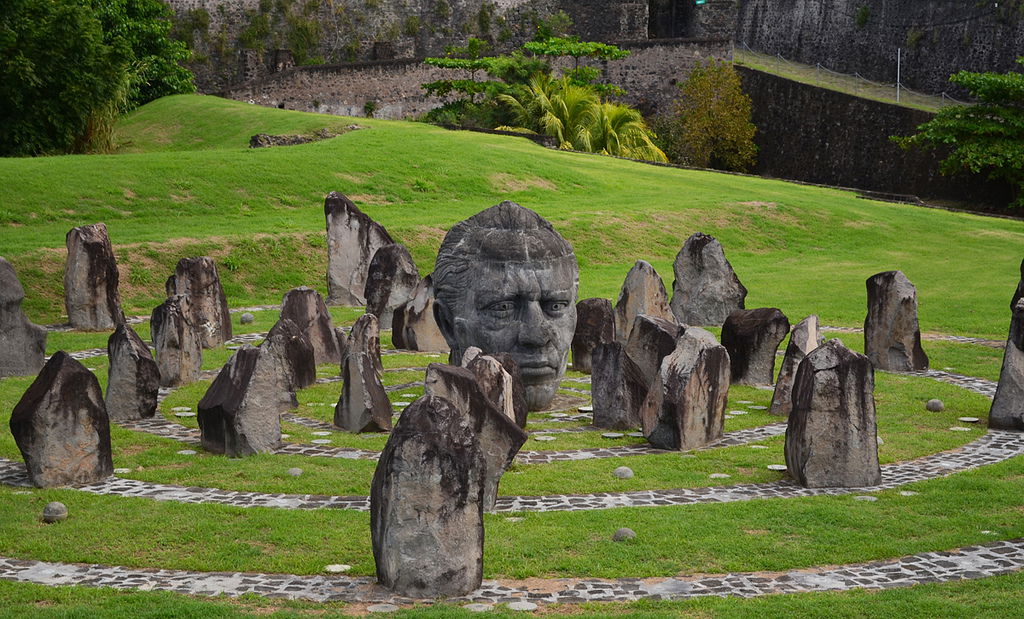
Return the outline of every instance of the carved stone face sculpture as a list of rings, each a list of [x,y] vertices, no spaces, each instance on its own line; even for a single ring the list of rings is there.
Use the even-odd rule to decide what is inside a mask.
[[[485,354],[509,352],[518,364],[526,390],[527,407],[531,410],[542,410],[550,405],[565,370],[576,321],[576,302],[578,287],[578,266],[571,246],[539,215],[512,202],[505,201],[455,225],[447,234],[439,250],[433,277],[436,298],[434,306],[435,319],[451,349],[450,363],[460,365],[463,352],[470,346],[479,347]]]

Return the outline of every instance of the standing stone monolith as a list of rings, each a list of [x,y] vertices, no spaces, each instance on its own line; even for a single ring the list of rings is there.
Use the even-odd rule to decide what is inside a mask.
[[[484,458],[474,426],[474,419],[444,398],[427,395],[413,402],[403,413],[383,449],[373,477],[370,496],[371,538],[378,584],[398,594],[415,598],[431,598],[461,596],[476,590],[482,582],[484,528],[483,524]]]
[[[612,429],[631,429],[641,426],[640,409],[648,390],[650,379],[627,354],[624,345],[618,342],[599,345],[592,353],[592,394],[593,424],[597,427]]]
[[[640,313],[635,320],[625,347],[626,354],[634,361],[644,376],[648,377],[648,386],[652,383],[659,371],[663,359],[675,349],[678,339],[685,329],[674,322]]]
[[[1016,290],[1011,300],[1010,307],[1012,312],[1021,298],[1024,298],[1024,260],[1022,260],[1020,268],[1020,279]]]
[[[167,280],[165,286],[168,297],[180,294],[188,294],[190,299],[189,309],[191,322],[198,331],[203,348],[213,348],[221,345],[232,337],[232,326],[225,293],[224,293],[214,261],[208,257],[193,257],[180,259],[173,274]]]
[[[810,315],[793,327],[778,376],[769,411],[773,415],[788,416],[792,408],[792,390],[797,368],[806,355],[820,345],[823,339],[819,332],[818,315]]]
[[[712,236],[698,232],[689,237],[676,257],[673,265],[674,277],[671,309],[677,321],[686,325],[717,326],[722,325],[731,313],[738,309],[743,309],[747,292],[726,258],[720,242]]]
[[[873,396],[873,368],[866,356],[850,351],[837,339],[832,339],[809,353],[799,365],[793,389],[793,408],[790,414],[785,439],[785,459],[788,472],[797,482],[806,487],[866,487],[881,484],[881,475],[877,452],[876,414]]]
[[[667,294],[661,278],[652,265],[643,260],[637,260],[625,277],[615,308],[615,318],[616,340],[624,344],[627,342],[638,315],[644,314],[670,322],[676,322],[670,309]]]
[[[367,353],[352,349],[346,356],[341,366],[343,382],[342,392],[334,411],[334,425],[351,433],[390,431],[392,426],[392,407],[373,359]]]
[[[615,314],[610,300],[602,298],[588,298],[577,303],[577,323],[571,346],[572,354],[572,366],[574,371],[590,374],[592,366],[591,358],[594,350],[598,345],[615,341]]]
[[[392,325],[392,337],[395,348],[427,352],[436,352],[447,353],[450,349],[434,318],[434,295],[432,278],[429,274],[421,280],[410,294],[410,299],[395,308]]]
[[[928,369],[928,358],[921,346],[916,289],[901,271],[886,271],[866,279],[868,310],[864,325],[865,353],[876,369],[901,372]]]
[[[291,290],[285,294],[282,302],[281,317],[292,320],[301,331],[306,334],[313,348],[315,363],[341,363],[338,343],[328,308],[320,294],[311,288],[303,286]]]
[[[502,352],[489,355],[498,361],[511,378],[513,418],[517,425],[521,428],[525,429],[528,418],[528,410],[526,398],[526,389],[520,371],[518,364],[513,356],[507,352]]]
[[[64,277],[64,289],[65,305],[72,328],[81,330],[92,331],[112,329],[125,319],[122,311],[118,287],[119,278],[115,256],[104,223],[75,227],[65,235],[68,254]]]
[[[507,372],[499,361],[493,357],[480,354],[466,363],[465,367],[473,372],[482,391],[501,413],[522,427],[518,422],[516,415],[512,376]],[[467,362],[468,354],[463,356],[463,361]]]
[[[355,206],[346,196],[337,192],[332,192],[326,196],[324,208],[326,223],[328,250],[328,269],[327,273],[328,295],[327,303],[334,305],[360,306],[366,302],[364,293],[370,261],[379,248],[395,243],[385,229]]]
[[[516,454],[528,438],[526,432],[518,426],[514,420],[501,413],[482,390],[473,372],[465,368],[435,363],[428,366],[425,379],[425,394],[441,397],[447,400],[472,421],[472,426],[477,436],[484,459],[484,487],[483,504],[485,512],[493,509],[501,476],[512,463]]]
[[[6,259],[0,257],[0,377],[32,375],[38,373],[43,366],[47,335],[46,329],[29,321],[21,306],[25,293],[13,267]]]
[[[305,333],[291,320],[287,318],[281,318],[271,329],[260,347],[276,358],[285,370],[288,388],[292,392],[312,385],[316,380],[316,368],[313,347]]]
[[[347,343],[347,355],[356,352],[367,354],[378,374],[382,374],[383,370],[381,351],[379,322],[377,316],[367,313],[359,317],[353,324]]]
[[[728,354],[711,333],[699,328],[689,328],[679,339],[676,347],[663,361],[654,381],[641,407],[643,433],[654,448],[684,451],[701,447],[721,438],[724,430],[724,417],[730,382],[730,366]]]
[[[203,448],[214,453],[222,453],[230,457],[239,457],[271,452],[279,446],[281,441],[280,415],[295,405],[288,387],[285,371],[278,360],[264,349],[245,344],[229,359],[197,405],[197,416]]]
[[[758,308],[751,310],[737,310],[730,314],[722,328],[721,342],[727,349],[731,362],[731,379],[733,384],[760,385],[771,385],[774,381],[774,366],[777,349],[790,330],[788,318],[778,308]]]
[[[198,380],[200,374],[202,361],[202,349],[200,337],[190,320],[188,307],[190,300],[187,295],[174,295],[153,310],[150,321],[152,342],[156,350],[156,362],[158,367],[161,387],[181,386]]]
[[[1004,351],[1004,357],[997,388],[989,413],[989,428],[1024,431],[1024,296],[1018,298],[1013,310],[1008,337]]]
[[[409,300],[420,280],[419,274],[411,255],[405,246],[400,244],[389,244],[377,250],[369,263],[364,291],[366,303],[366,312],[378,316],[381,329],[391,329],[395,308]]]
[[[79,362],[63,351],[58,351],[49,360],[15,406],[10,419],[10,430],[25,462],[30,482],[37,487],[50,487],[98,482],[113,474],[109,422],[100,387],[96,377]]]
[[[107,390],[105,396],[105,405],[109,418],[114,421],[133,420],[152,417],[156,413],[160,379],[158,367],[147,345],[127,323],[121,323],[108,339],[107,346],[109,365]]]

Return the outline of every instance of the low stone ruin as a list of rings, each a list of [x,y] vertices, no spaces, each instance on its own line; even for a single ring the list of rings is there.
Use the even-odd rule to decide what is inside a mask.
[[[628,340],[637,316],[643,314],[675,323],[675,319],[669,307],[668,297],[661,278],[652,266],[644,260],[638,260],[627,274],[615,306],[615,325],[617,341],[624,343]]]
[[[1024,431],[1024,295],[1020,296],[1015,295],[1015,299],[1007,342],[1004,351],[1004,356],[997,388],[989,414],[989,428]]]
[[[636,318],[625,346],[626,354],[635,362],[643,375],[648,377],[648,385],[652,382],[657,375],[663,359],[675,349],[677,340],[685,330],[674,322],[640,313]]]
[[[290,319],[305,334],[313,348],[315,363],[341,363],[341,357],[331,317],[326,304],[318,292],[310,288],[303,286],[291,290],[284,295],[280,317]]]
[[[175,273],[168,278],[165,285],[167,296],[186,294],[190,299],[189,309],[191,322],[198,332],[203,348],[213,348],[221,345],[232,337],[232,325],[227,302],[214,261],[208,257],[192,257],[180,259],[176,266]]]
[[[114,421],[134,420],[153,417],[157,408],[157,400],[160,384],[160,376],[157,364],[152,355],[149,348],[133,329],[125,323],[121,323],[107,340],[107,351],[109,363],[108,382],[105,398],[105,405],[109,418]]]
[[[73,228],[65,235],[68,254],[64,277],[64,290],[65,304],[71,326],[76,330],[95,331],[112,329],[124,320],[118,288],[119,278],[115,256],[108,235],[106,226],[102,223]]]
[[[678,322],[688,325],[713,326],[722,325],[731,313],[744,307],[747,291],[740,281],[726,258],[720,242],[712,236],[698,232],[689,237],[676,257],[673,266],[674,278],[671,310]]]
[[[886,271],[866,279],[868,309],[864,327],[865,353],[876,369],[901,372],[922,370],[928,368],[928,358],[921,346],[916,289],[901,271]]]
[[[676,347],[664,360],[642,405],[640,414],[644,434],[654,448],[672,450],[689,450],[704,446],[723,437],[724,417],[730,382],[730,370],[729,355],[712,334],[702,329],[694,327],[688,329],[679,339]]]
[[[371,356],[361,350],[352,350],[346,356],[342,364],[343,389],[334,412],[334,425],[346,431],[355,433],[366,432],[386,432],[392,429],[392,407],[385,390],[378,370]]]
[[[599,345],[592,354],[592,396],[593,422],[596,427],[612,429],[630,429],[641,426],[640,409],[648,390],[650,379],[628,355],[624,345],[618,342]]]
[[[314,384],[316,380],[316,368],[313,348],[308,338],[293,321],[287,318],[281,318],[270,330],[260,348],[277,358],[279,363],[285,370],[287,387],[291,391],[296,391]]]
[[[417,400],[405,409],[383,449],[372,481],[370,498],[371,538],[378,584],[398,594],[415,598],[455,597],[465,595],[477,589],[482,584],[484,531],[483,522],[485,456],[475,427],[477,419],[444,398],[427,395]]]
[[[760,308],[751,310],[737,310],[730,314],[722,328],[722,343],[728,351],[731,362],[732,383],[750,385],[770,385],[774,383],[774,366],[776,353],[779,346],[789,332],[790,325],[786,316],[778,308]]]
[[[609,300],[602,298],[589,298],[576,303],[577,317],[576,328],[571,345],[573,370],[587,374],[591,373],[591,357],[594,350],[598,345],[615,341],[615,316],[613,308]]]
[[[375,253],[382,247],[395,243],[385,229],[356,207],[354,203],[345,196],[337,192],[332,192],[326,197],[324,208],[326,222],[328,249],[328,303],[335,305],[360,306],[365,304],[364,292],[369,264]]]
[[[25,462],[30,482],[38,488],[93,483],[109,477],[113,473],[109,421],[97,378],[79,362],[63,351],[58,351],[48,361],[14,408],[10,420],[10,430]]]
[[[394,308],[392,324],[392,341],[396,348],[416,351],[448,353],[450,349],[434,318],[434,296],[431,276],[428,275],[421,280],[410,294],[410,299]]]
[[[197,416],[203,448],[214,453],[222,453],[230,457],[241,457],[272,451],[280,445],[281,439],[280,415],[295,405],[289,392],[285,372],[277,359],[263,349],[245,344],[229,359],[197,405]]]
[[[47,333],[44,328],[30,322],[22,309],[21,304],[25,296],[23,288],[12,265],[5,259],[0,256],[0,377],[13,376],[22,376],[36,374],[43,367]]]
[[[368,266],[364,295],[366,302],[366,312],[377,316],[381,329],[391,329],[393,315],[396,307],[408,301],[420,281],[419,274],[411,255],[405,246],[400,244],[390,244],[380,248],[374,254]]]
[[[202,348],[199,335],[190,320],[189,304],[190,300],[187,295],[175,295],[153,310],[150,321],[152,342],[156,350],[156,362],[158,367],[161,387],[174,387],[197,381],[200,375],[202,360]]]
[[[797,368],[806,355],[819,346],[823,340],[819,332],[818,315],[810,315],[793,327],[778,376],[769,411],[773,415],[788,416],[792,408],[792,390]]]
[[[850,351],[836,338],[818,347],[807,355],[798,368],[793,389],[793,408],[790,414],[785,439],[785,457],[788,474],[805,487],[865,487],[881,484],[881,475],[877,452],[876,414],[873,396],[873,368],[866,356]]]

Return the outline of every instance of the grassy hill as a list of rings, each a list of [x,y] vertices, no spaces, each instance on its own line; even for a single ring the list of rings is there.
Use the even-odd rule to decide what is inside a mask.
[[[303,284],[323,287],[326,264],[322,202],[329,190],[342,191],[410,248],[422,273],[428,273],[443,234],[453,223],[501,200],[510,198],[546,216],[574,244],[581,263],[581,295],[615,297],[625,273],[636,258],[648,259],[671,287],[671,262],[685,239],[697,230],[718,236],[749,294],[747,307],[778,306],[793,319],[816,311],[825,324],[856,325],[863,321],[866,277],[883,270],[901,269],[918,286],[923,330],[1005,338],[1008,299],[1018,279],[1024,241],[1023,223],[862,200],[847,192],[748,177],[654,166],[601,156],[548,150],[524,139],[449,131],[423,124],[305,114],[192,95],[166,98],[139,109],[118,126],[119,140],[142,153],[0,160],[0,253],[13,262],[28,290],[27,309],[35,321],[60,321],[65,234],[72,226],[105,221],[123,271],[123,294],[130,311],[146,313],[162,299],[162,282],[180,257],[207,253],[219,261],[231,304],[275,303],[288,288]],[[306,133],[318,128],[340,129],[357,122],[362,128],[328,140],[300,146],[248,150],[248,137],[255,133]]]

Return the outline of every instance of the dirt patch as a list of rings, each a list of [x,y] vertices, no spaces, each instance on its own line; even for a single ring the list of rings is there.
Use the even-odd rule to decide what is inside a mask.
[[[366,204],[380,206],[387,206],[395,203],[389,200],[384,196],[369,194],[352,194],[347,196],[351,200],[358,205],[361,204]]]
[[[138,196],[134,191],[129,188],[123,188],[123,195],[125,199],[134,199]]]
[[[489,180],[493,188],[499,192],[514,192],[525,191],[531,189],[540,189],[552,191],[556,191],[559,187],[550,181],[535,176],[527,177],[519,177],[506,173],[498,173],[490,175]]]

